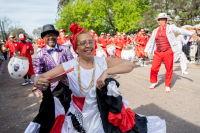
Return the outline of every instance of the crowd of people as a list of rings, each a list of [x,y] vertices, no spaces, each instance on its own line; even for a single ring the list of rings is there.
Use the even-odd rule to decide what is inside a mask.
[[[122,55],[123,50],[132,50],[134,57],[141,63],[141,67],[148,66],[144,63],[147,58],[153,57],[150,75],[150,80],[151,84],[149,88],[153,90],[158,83],[157,76],[162,62],[164,62],[166,73],[165,82],[166,92],[170,92],[171,81],[173,74],[173,64],[180,59],[181,64],[182,74],[188,74],[186,64],[189,59],[192,64],[196,60],[195,55],[197,52],[197,44],[200,40],[200,30],[197,30],[197,34],[193,32],[167,24],[168,16],[164,13],[160,13],[157,18],[158,28],[154,29],[152,33],[147,34],[143,28],[138,33],[129,35],[118,33],[114,35],[106,34],[102,32],[99,37],[94,30],[87,31],[73,22],[69,29],[72,33],[69,37],[64,29],[58,31],[50,24],[43,26],[41,37],[35,42],[38,47],[35,58],[34,69],[31,56],[34,54],[34,49],[31,43],[25,41],[27,37],[23,33],[19,35],[20,42],[16,41],[15,36],[9,36],[8,41],[2,48],[3,54],[6,60],[7,53],[9,50],[9,58],[16,56],[22,56],[27,58],[29,62],[29,69],[27,73],[24,77],[24,83],[21,85],[33,84],[38,90],[39,96],[44,101],[41,105],[40,111],[37,117],[27,128],[25,133],[36,133],[38,129],[44,132],[50,132],[62,131],[63,133],[74,132],[87,132],[91,133],[96,132],[107,133],[114,132],[140,132],[145,133],[149,130],[161,133],[166,132],[166,123],[158,117],[150,117],[138,115],[131,111],[124,97],[118,91],[119,83],[115,80],[111,78],[106,78],[110,75],[131,72],[135,66],[133,62],[130,61],[128,56],[124,61]],[[43,106],[46,104],[51,105],[53,100],[54,107],[58,107],[53,111],[45,112],[43,111],[52,110],[49,106]],[[110,53],[108,49],[112,46],[115,54]],[[36,76],[33,83],[31,80],[33,73]],[[51,121],[49,118],[52,116],[55,120]],[[151,126],[156,122],[157,126]]]

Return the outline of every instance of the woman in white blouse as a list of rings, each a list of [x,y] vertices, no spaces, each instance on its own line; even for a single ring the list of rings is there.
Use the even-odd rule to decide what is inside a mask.
[[[62,133],[79,133],[73,126],[70,114],[75,114],[76,118],[81,126],[88,133],[108,133],[104,127],[104,123],[102,122],[101,115],[98,108],[96,94],[97,88],[101,90],[106,84],[105,83],[106,78],[110,75],[127,73],[133,70],[134,64],[126,60],[119,59],[106,57],[99,57],[93,56],[95,48],[95,43],[92,36],[77,24],[73,23],[70,27],[70,31],[74,33],[70,38],[71,43],[74,50],[77,53],[79,57],[73,60],[66,62],[47,72],[38,76],[34,80],[34,85],[39,89],[44,91],[48,87],[50,82],[61,80],[65,77],[67,77],[69,81],[69,88],[73,93],[72,100],[70,104],[70,107],[65,115],[65,119],[62,124]],[[121,126],[114,125],[118,128],[120,128],[121,132],[135,132],[132,130],[138,129],[138,127],[142,127],[146,132],[147,131],[146,127],[140,125],[137,120],[135,122],[134,114],[128,106],[128,103],[122,95],[123,107],[125,112],[121,115],[126,115],[122,121],[130,120],[128,122],[124,122]],[[147,119],[145,122],[149,131],[153,131],[160,133],[166,133],[166,123],[158,117],[154,116],[146,117]],[[108,91],[107,95],[111,96],[116,97],[116,95],[121,96],[115,82],[111,82],[115,84],[111,84],[107,85]],[[61,76],[50,81],[48,79],[56,76],[70,69],[70,68],[74,68],[74,70],[66,75]],[[114,121],[108,121],[111,123],[115,123],[118,118],[115,118]],[[111,113],[113,117],[108,117],[111,119],[116,115]],[[109,85],[112,86],[109,89]],[[75,103],[79,102],[79,104]],[[136,126],[139,124],[140,126]]]

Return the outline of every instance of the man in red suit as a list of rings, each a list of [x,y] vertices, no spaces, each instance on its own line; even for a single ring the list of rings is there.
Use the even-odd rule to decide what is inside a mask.
[[[150,85],[150,89],[153,89],[157,84],[158,86],[157,76],[162,62],[164,62],[166,70],[165,79],[166,92],[170,92],[170,89],[173,72],[173,66],[174,52],[178,52],[182,50],[183,49],[179,47],[177,40],[174,34],[181,34],[187,36],[191,36],[199,41],[199,40],[196,34],[193,33],[184,29],[176,27],[175,25],[168,25],[167,22],[168,18],[166,13],[161,13],[157,16],[159,17],[156,19],[159,26],[158,28],[154,29],[154,30],[151,37],[148,42],[145,49],[145,53],[146,57],[149,51],[152,55],[154,53],[153,61],[152,64],[150,77],[150,81],[152,84]]]
[[[123,41],[121,39],[121,34],[119,33],[118,32],[116,36],[118,37],[114,40],[114,44],[116,49],[115,53],[115,57],[121,59],[121,52],[123,48]]]
[[[104,38],[104,33],[102,32],[100,36],[99,41],[100,44],[103,49],[107,54],[108,56],[106,45],[107,47],[107,40],[108,39]]]
[[[33,84],[33,82],[31,80],[31,75],[35,74],[34,73],[33,65],[32,63],[32,59],[31,55],[35,54],[34,53],[34,49],[31,43],[25,41],[26,39],[26,38],[25,34],[20,34],[19,36],[19,40],[22,42],[20,42],[16,45],[15,46],[15,54],[19,56],[23,56],[28,58],[29,62],[29,69],[27,73],[24,77],[25,82],[21,85],[24,86],[28,84]]]
[[[140,32],[141,33],[137,39],[138,49],[138,54],[137,55],[139,59],[140,57],[141,65],[142,66],[148,66],[144,64],[145,59],[145,55],[144,52],[147,42],[148,38],[145,34],[145,30],[143,29],[141,29]]]
[[[107,34],[106,43],[107,41],[106,45],[110,45],[112,43],[112,39],[110,38],[110,34]]]

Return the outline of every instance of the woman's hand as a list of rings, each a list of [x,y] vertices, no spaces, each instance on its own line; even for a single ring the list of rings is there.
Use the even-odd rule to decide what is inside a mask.
[[[101,89],[102,88],[105,86],[105,79],[109,76],[107,72],[105,70],[98,79],[96,85],[96,86],[100,91]]]
[[[48,81],[49,77],[47,78],[37,78],[37,76],[34,80],[34,86],[38,89],[44,91],[48,88],[50,81]]]

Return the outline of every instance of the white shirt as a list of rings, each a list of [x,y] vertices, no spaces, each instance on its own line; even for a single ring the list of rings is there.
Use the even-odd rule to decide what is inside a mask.
[[[57,60],[58,58],[58,53],[55,51],[51,51],[53,52],[49,53],[52,57],[54,61],[56,64],[57,66],[58,64]],[[47,49],[52,49],[52,48],[47,45]],[[58,48],[57,45],[57,43],[54,48]]]

